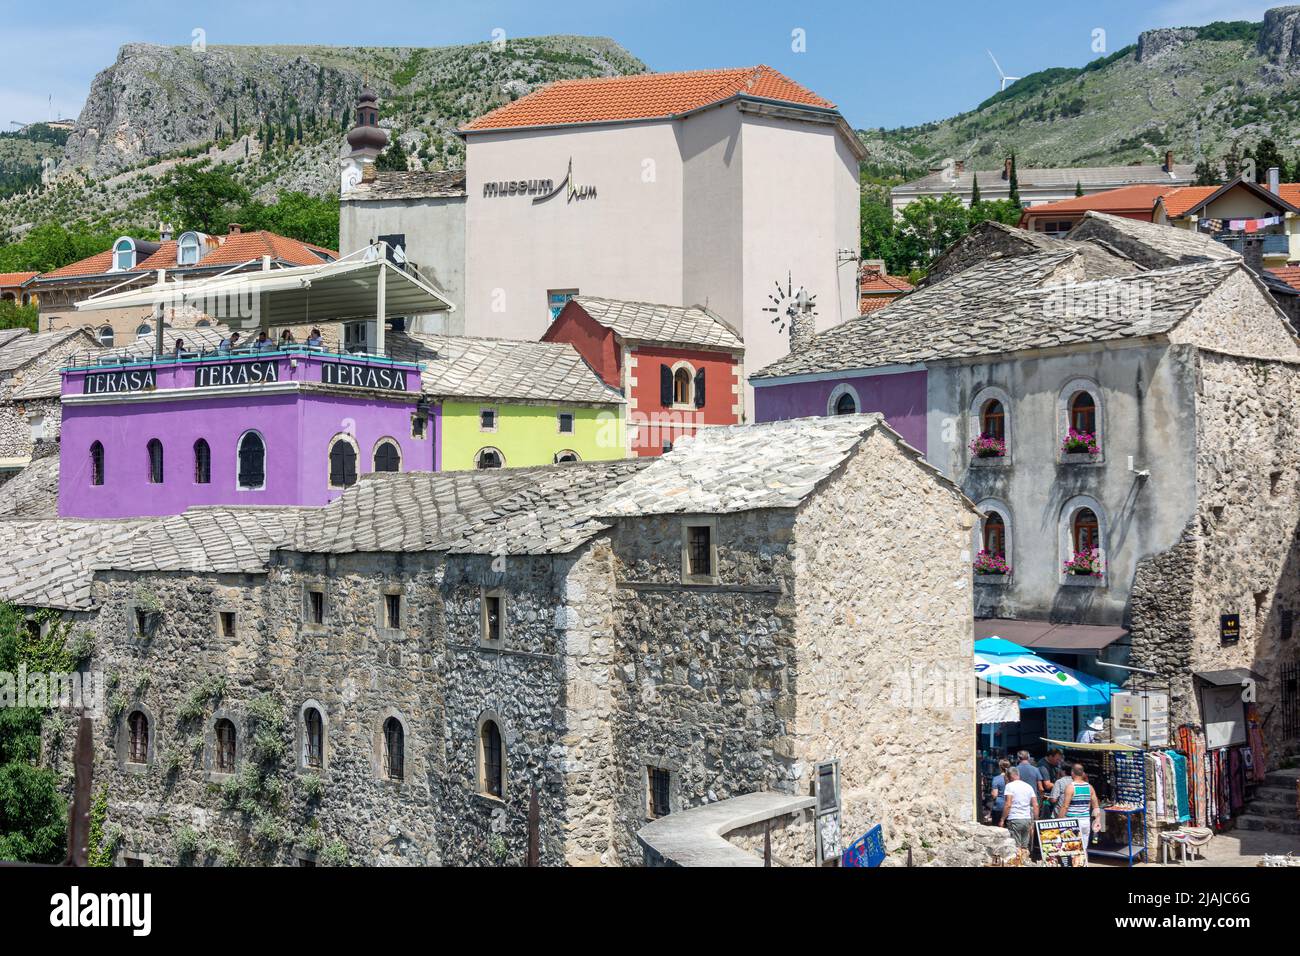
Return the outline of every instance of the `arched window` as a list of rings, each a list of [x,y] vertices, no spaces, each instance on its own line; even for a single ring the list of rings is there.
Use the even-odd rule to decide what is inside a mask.
[[[1100,550],[1101,546],[1099,522],[1096,514],[1089,508],[1082,508],[1074,514],[1071,531],[1074,554],[1081,555]]]
[[[242,490],[252,490],[264,487],[265,481],[265,444],[260,434],[254,431],[248,431],[240,438],[237,454],[237,487]],[[331,484],[332,482],[332,471],[333,453],[331,450]]]
[[[570,463],[580,461],[580,456],[573,450],[566,449],[556,453],[554,457],[554,462],[558,464],[561,463]]]
[[[91,484],[95,486],[100,486],[104,484],[104,449],[102,444],[97,439],[90,447],[91,469]]]
[[[143,339],[149,337],[152,333],[152,326],[148,323],[141,323],[136,330],[137,339]]]
[[[129,743],[127,759],[129,763],[138,764],[147,764],[149,749],[149,724],[147,716],[141,711],[136,710],[131,712],[128,718]]]
[[[1070,404],[1069,417],[1070,427],[1078,432],[1096,436],[1097,419],[1095,401],[1090,392],[1083,391],[1075,395]]]
[[[383,724],[383,769],[385,778],[396,781],[404,780],[404,730],[400,721],[395,717],[389,717]]]
[[[852,394],[845,392],[836,400],[835,411],[835,415],[850,415],[858,413],[857,402]]]
[[[500,798],[504,796],[504,781],[503,744],[500,730],[496,722],[490,719],[484,721],[480,729],[479,739],[480,753],[480,792]]]
[[[1002,402],[996,399],[987,401],[981,411],[980,422],[981,434],[987,437],[1004,440],[1006,431],[1005,410]]]
[[[488,447],[480,450],[476,455],[476,468],[481,470],[486,469],[494,469],[504,467],[504,458],[501,452],[497,448]]]
[[[324,725],[320,711],[314,707],[307,707],[303,714],[303,766],[318,769],[323,766],[324,746]]]
[[[105,347],[112,347],[115,340],[115,336],[113,328],[108,325],[104,325],[97,332],[97,339],[100,344]]]
[[[147,447],[149,467],[149,483],[160,484],[164,482],[164,460],[162,443],[156,438],[149,441]]]
[[[217,772],[226,773],[234,773],[236,769],[236,730],[232,721],[222,717],[215,722],[215,737],[214,768]]]
[[[827,397],[826,414],[832,416],[857,414],[861,409],[861,403],[860,398],[855,388],[847,383],[840,383],[833,388]]]
[[[178,244],[177,259],[177,264],[181,266],[196,265],[199,261],[200,243],[197,233],[187,232],[181,236]]]
[[[357,454],[355,448],[346,436],[337,436],[332,443],[329,453],[329,486],[341,488],[348,487],[356,483],[357,479]]]
[[[206,440],[200,438],[194,444],[195,484],[209,484],[211,480],[211,457],[210,448]]]
[[[992,556],[1005,557],[1006,551],[1006,527],[1003,518],[995,512],[990,512],[984,517],[983,536],[983,549]]]
[[[374,472],[399,472],[401,461],[400,451],[398,447],[392,440],[383,439],[377,445],[374,452]]]
[[[195,324],[195,328],[207,328],[211,326],[210,320],[205,319],[199,319]]]
[[[691,403],[691,374],[689,369],[685,367],[679,367],[673,374],[673,398],[674,404],[687,405]]]
[[[136,263],[136,250],[134,242],[128,237],[123,237],[114,244],[113,269],[119,271],[133,269]]]

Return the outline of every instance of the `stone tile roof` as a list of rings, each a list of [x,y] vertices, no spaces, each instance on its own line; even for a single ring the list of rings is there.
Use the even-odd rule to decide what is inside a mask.
[[[82,328],[72,328],[57,331],[26,335],[16,338],[0,349],[0,374],[11,373],[38,359],[49,351],[61,345],[71,337],[79,335],[86,336],[89,345],[93,338]]]
[[[56,453],[33,461],[0,487],[0,518],[57,518],[59,457]]]
[[[1076,256],[1070,266],[1076,280],[1097,279],[1140,272],[1143,267],[1122,251],[1103,240],[1072,241],[987,219],[974,227],[966,235],[953,244],[931,264],[927,274],[919,283],[920,287],[933,286],[972,265],[989,259],[1010,258],[1038,253],[1074,252]]]
[[[12,342],[24,336],[31,334],[26,328],[0,329],[0,349]]]
[[[325,508],[306,511],[290,550],[313,553],[386,552],[442,552],[476,554],[537,554],[570,552],[607,526],[592,517],[590,507],[649,464],[647,459],[627,459],[605,462],[587,462],[545,467],[461,472],[370,474]]]
[[[1167,264],[1185,264],[1202,261],[1241,261],[1240,254],[1209,236],[1195,231],[1156,223],[1145,222],[1088,210],[1083,219],[1066,235],[1066,240],[1104,238],[1108,230],[1146,247],[1161,256]]]
[[[1042,282],[1073,254],[1065,251],[986,261],[960,272],[945,281],[907,295],[885,308],[817,334],[807,347],[752,374],[753,380],[900,364],[905,365],[1068,345],[1165,334],[1236,270],[1244,267],[1239,260],[1196,264],[1083,283]],[[1112,307],[1111,302],[1141,301],[1143,308]]]
[[[33,400],[59,397],[61,393],[61,363],[53,365],[27,380],[13,392],[13,400]],[[153,351],[153,336],[143,339],[138,339],[124,346],[106,349],[93,342],[88,342],[85,354],[79,353],[75,358],[81,361],[96,361],[111,357],[120,357],[124,359],[143,358],[150,356]],[[216,324],[206,328],[165,328],[165,340],[170,347],[176,338],[184,338],[187,348],[215,348],[229,331],[225,325]]]
[[[767,65],[751,67],[566,80],[555,82],[481,116],[461,128],[464,132],[671,117],[742,96],[831,110],[834,105]]]
[[[259,573],[265,570],[271,549],[290,540],[300,515],[297,508],[196,508],[177,516],[129,520],[23,519],[0,520],[0,553],[8,556],[0,562],[0,599],[21,605],[83,611],[92,608],[92,585],[96,571],[112,569],[135,571],[185,571],[219,573]]]
[[[572,345],[563,343],[469,337],[439,336],[408,332],[391,332],[386,338],[388,354],[394,359],[423,363],[422,382],[424,392],[436,397],[537,402],[552,404],[623,404],[624,398],[615,390],[605,385]]]
[[[1196,176],[1194,164],[1175,164],[1172,177],[1160,164],[1137,164],[1117,166],[1040,168],[1017,166],[1017,178],[1020,189],[1033,188],[1073,189],[1078,183],[1084,187],[1117,187],[1145,183],[1162,183],[1171,186],[1191,184]],[[983,191],[1005,185],[1007,181],[1002,179],[1003,168],[984,170],[965,169],[960,174],[950,170],[935,170],[918,179],[892,188],[894,194],[970,191],[977,176]]]
[[[342,201],[370,201],[430,198],[452,198],[466,195],[466,175],[464,169],[435,171],[376,171],[374,180],[359,183],[341,197]]]
[[[793,419],[767,423],[699,429],[696,437],[679,440],[670,451],[618,488],[594,509],[600,516],[613,517],[658,514],[710,514],[797,507],[826,478],[845,461],[859,442],[876,427],[889,429],[880,413],[859,415]]]
[[[737,334],[714,313],[701,306],[675,306],[583,296],[573,298],[593,320],[628,340],[743,351],[744,346]]]

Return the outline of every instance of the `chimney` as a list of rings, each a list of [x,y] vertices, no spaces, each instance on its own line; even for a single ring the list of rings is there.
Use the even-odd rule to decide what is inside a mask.
[[[228,226],[228,235],[237,235],[242,233],[243,229],[242,224],[232,222]]]
[[[1013,160],[1009,157],[1004,160],[1004,165],[1001,178],[1005,181],[1010,179],[1012,164]]]
[[[362,182],[374,182],[377,177],[377,171],[372,161],[364,164],[362,170]]]
[[[1243,237],[1242,254],[1246,265],[1258,276],[1262,277],[1264,272],[1263,255],[1263,235],[1247,235]]]
[[[1278,195],[1280,191],[1280,168],[1276,166],[1268,168],[1268,188],[1274,195]]]
[[[173,226],[169,223],[160,222],[159,227],[160,241],[170,241],[173,237]]]
[[[1172,174],[1174,171],[1174,155],[1172,149],[1166,149],[1163,168],[1166,173]]]
[[[870,260],[863,260],[861,265],[860,280],[863,284],[879,278],[885,274],[885,264],[883,259],[872,259]]]
[[[791,355],[801,353],[807,349],[816,334],[816,321],[811,298],[804,289],[800,288],[796,297],[796,307],[789,312],[790,323],[789,334]]]

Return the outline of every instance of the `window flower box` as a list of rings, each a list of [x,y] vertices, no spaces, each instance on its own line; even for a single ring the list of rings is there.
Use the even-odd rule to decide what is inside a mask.
[[[1000,459],[1006,456],[1007,448],[1005,439],[999,438],[982,433],[969,443],[969,449],[973,457],[977,459]]]
[[[1077,553],[1071,558],[1062,563],[1062,572],[1067,575],[1075,577],[1100,578],[1103,574],[1103,566],[1098,549],[1088,549]]]
[[[1012,570],[1002,554],[990,552],[986,549],[981,549],[973,562],[972,569],[977,578],[994,577],[1004,578],[1009,576]]]
[[[1086,456],[1091,459],[1101,454],[1101,448],[1094,434],[1070,428],[1062,441],[1061,448],[1062,456],[1070,457],[1074,460],[1081,460],[1076,456]]]

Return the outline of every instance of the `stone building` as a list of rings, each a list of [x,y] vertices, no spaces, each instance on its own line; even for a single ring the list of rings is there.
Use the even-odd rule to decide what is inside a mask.
[[[31,462],[35,443],[57,440],[61,410],[57,398],[25,394],[26,387],[46,378],[51,372],[55,375],[64,362],[74,354],[97,349],[97,343],[88,332],[78,329],[67,329],[62,331],[20,335],[0,344],[0,482]]]
[[[1297,603],[1296,534],[1300,511],[1300,451],[1295,440],[1300,354],[1295,331],[1254,273],[1234,254],[1208,259],[1187,244],[1222,245],[1183,230],[1091,214],[1064,242],[1037,234],[1021,248],[969,264],[882,310],[819,335],[809,348],[755,373],[760,414],[814,401],[834,412],[839,401],[852,410],[879,410],[980,506],[982,530],[971,539],[978,635],[999,634],[1091,670],[1099,659],[1153,670],[1171,688],[1173,725],[1204,726],[1215,681],[1254,679],[1273,759],[1300,744],[1300,695],[1282,675],[1300,658],[1292,627]],[[1230,721],[1244,733],[1245,714],[1239,701]],[[1123,673],[1099,667],[1093,672],[1115,681]],[[1109,250],[1102,256],[1084,249],[1099,242]],[[1240,619],[1240,634],[1223,622]]]
[[[518,864],[527,852],[529,799],[537,789],[541,860],[548,864],[636,864],[644,857],[635,834],[652,816],[756,791],[808,795],[817,762],[840,761],[845,839],[881,821],[891,850],[909,846],[923,859],[961,842],[974,810],[971,593],[964,551],[977,516],[970,502],[875,415],[709,429],[660,458],[485,471],[369,475],[325,508],[197,508],[176,516],[126,522],[0,519],[0,549],[31,555],[0,573],[0,597],[26,607],[57,607],[95,635],[90,670],[107,674],[106,715],[97,723],[95,780],[107,787],[110,822],[122,829],[120,859],[150,863]],[[900,764],[930,782],[924,787],[895,786]]]

